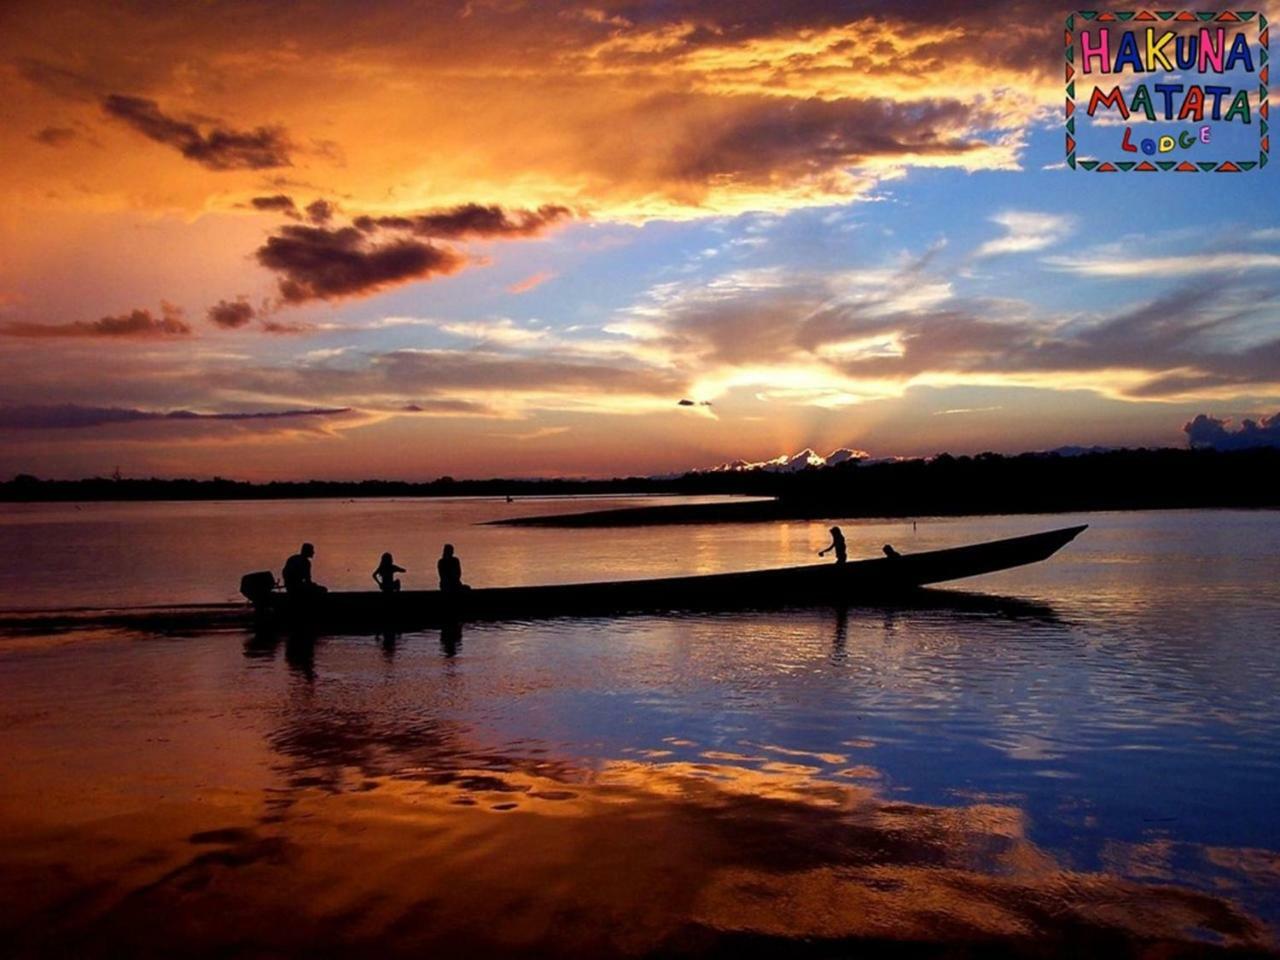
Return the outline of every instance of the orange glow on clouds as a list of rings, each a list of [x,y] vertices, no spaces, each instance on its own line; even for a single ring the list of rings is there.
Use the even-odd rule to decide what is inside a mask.
[[[1024,170],[1028,144],[1059,107],[1058,26],[1035,4],[929,4],[846,11],[711,0],[667,10],[639,5],[460,3],[412,7],[316,3],[301,17],[258,3],[228,11],[218,5],[9,7],[0,17],[0,80],[13,92],[0,123],[0,352],[0,469],[88,473],[120,458],[172,472],[220,472],[229,458],[260,476],[375,472],[397,476],[651,472],[850,445],[890,454],[1033,446],[1060,431],[998,393],[1070,397],[1074,413],[1109,425],[1094,442],[1177,438],[1177,422],[1204,402],[1268,403],[1280,390],[1261,332],[1268,294],[1240,286],[1149,307],[1035,303],[1023,264],[1048,281],[1207,278],[1234,269],[1251,283],[1275,270],[1278,254],[1264,249],[1144,254],[1086,242],[1080,216],[1029,207],[1026,195],[983,212],[981,238],[948,246],[956,221],[899,241],[896,203],[926,170],[967,193]],[[977,424],[933,412],[984,408],[1008,411]],[[1199,329],[1221,332],[1231,349],[1196,342]],[[693,233],[709,238],[699,253],[682,248]],[[786,231],[809,216],[806,238]]]

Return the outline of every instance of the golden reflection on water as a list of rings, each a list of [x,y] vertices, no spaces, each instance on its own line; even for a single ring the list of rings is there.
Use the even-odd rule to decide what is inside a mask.
[[[644,954],[675,949],[710,950],[736,936],[791,945],[827,941],[947,943],[976,950],[993,942],[1030,943],[1047,952],[1069,943],[1109,951],[1212,938],[1233,946],[1265,947],[1267,931],[1222,899],[1166,886],[1064,870],[1026,838],[1024,817],[1017,807],[982,803],[950,808],[893,802],[869,786],[828,781],[803,764],[738,765],[723,757],[705,762],[610,761],[596,770],[514,761],[491,756],[485,765],[371,777],[352,769],[345,784],[324,777],[263,795],[225,795],[82,823],[10,832],[21,840],[3,855],[9,895],[30,884],[38,893],[9,899],[7,924],[20,923],[17,943],[38,949],[35,931],[94,955],[153,948],[210,954],[246,942],[268,952],[377,946],[389,955],[461,950],[475,957],[534,951],[552,955]],[[334,756],[306,759],[327,769]]]
[[[1246,910],[1280,887],[1280,857],[1273,850],[1187,840],[1215,834],[1203,821],[1098,829],[1101,852],[1081,868],[1072,844],[1126,804],[1145,816],[1149,795],[1107,791],[1122,773],[1185,749],[1203,764],[1210,751],[1249,747],[1242,734],[1273,724],[1268,676],[1275,660],[1257,657],[1267,611],[1224,604],[1237,588],[1209,572],[1213,602],[1182,603],[1175,623],[1154,614],[1178,598],[1197,570],[1162,563],[1073,565],[1070,554],[1049,571],[1054,603],[945,593],[936,611],[874,610],[497,627],[463,632],[306,641],[240,637],[142,638],[111,632],[3,638],[0,669],[0,954],[19,956],[252,955],[505,956],[891,954],[904,942],[951,955],[985,956],[997,946],[1025,955],[1183,955],[1218,945],[1271,952],[1274,934]],[[1034,824],[1024,777],[1067,776],[1092,776],[1090,791],[1048,793],[1087,806],[1055,839],[1043,799]],[[906,802],[924,773],[901,760],[909,749],[944,768],[945,800]],[[762,530],[784,552],[825,545],[824,527]],[[1214,795],[1190,780],[1170,779],[1170,795],[1226,796],[1248,810],[1244,785]],[[722,535],[682,559],[723,565],[736,543]],[[1254,754],[1248,785],[1275,783]],[[1106,556],[1125,561],[1124,530],[1115,530]],[[990,579],[1026,599],[1043,595],[1014,580]],[[1004,780],[972,772],[974,762],[1003,766]],[[1249,643],[1209,643],[1239,625]]]
[[[294,666],[290,688],[260,742],[233,751],[249,767],[264,748],[272,776],[262,787],[211,787],[227,778],[198,776],[170,800],[138,804],[120,783],[81,806],[2,804],[0,827],[11,840],[0,854],[1,931],[18,956],[65,950],[85,957],[145,953],[220,955],[251,943],[255,954],[376,953],[383,955],[630,955],[819,949],[840,942],[861,954],[903,943],[933,944],[979,955],[998,943],[1047,954],[1070,946],[1095,956],[1210,943],[1267,950],[1269,931],[1224,898],[1177,888],[1170,844],[1113,845],[1102,873],[1068,871],[1028,839],[1025,813],[1015,804],[978,801],[947,807],[901,802],[881,791],[879,770],[858,760],[868,741],[848,741],[848,752],[807,751],[748,740],[711,749],[677,736],[588,766],[543,747],[515,756],[471,742],[465,723],[430,709],[398,712],[394,723],[336,704],[307,671]],[[1197,852],[1228,872],[1275,871],[1274,854],[1221,848]],[[184,756],[219,749],[215,716],[185,732]],[[93,782],[55,784],[54,796],[95,791]]]

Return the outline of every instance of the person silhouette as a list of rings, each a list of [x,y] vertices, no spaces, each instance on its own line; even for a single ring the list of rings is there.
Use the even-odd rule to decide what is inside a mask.
[[[461,564],[459,559],[455,554],[453,544],[445,544],[437,566],[441,592],[456,592],[468,590],[471,588],[461,582]]]
[[[401,588],[401,581],[395,577],[395,573],[405,573],[406,569],[395,564],[391,552],[382,554],[379,566],[372,572],[372,577],[382,592],[398,592]]]
[[[832,538],[832,543],[826,548],[818,552],[818,556],[823,556],[834,549],[837,564],[844,564],[847,560],[847,551],[845,539],[839,526],[833,526],[829,531]]]
[[[453,658],[458,654],[462,639],[462,624],[456,620],[451,620],[442,625],[440,641],[442,652],[446,658]]]
[[[312,581],[311,560],[315,553],[315,547],[309,542],[304,542],[298,553],[288,558],[282,571],[282,578],[286,592],[289,596],[303,597],[325,594],[328,589]]]
[[[891,544],[885,544],[882,549],[886,557],[891,559],[900,557],[901,556]]]

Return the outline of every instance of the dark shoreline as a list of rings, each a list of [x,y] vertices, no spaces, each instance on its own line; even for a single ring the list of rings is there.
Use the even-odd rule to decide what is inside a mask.
[[[1280,449],[1265,448],[1234,452],[1160,450],[1118,451],[1075,457],[1024,455],[1012,459],[988,454],[970,459],[943,455],[928,461],[908,461],[861,466],[853,464],[793,474],[723,492],[769,494],[775,500],[668,505],[497,520],[493,523],[518,526],[597,527],[705,523],[745,523],[796,520],[1071,513],[1168,509],[1251,509],[1280,507]]]
[[[639,507],[553,517],[519,517],[493,522],[521,526],[637,526],[653,524],[753,522],[804,519],[989,515],[1190,508],[1280,508],[1280,448],[1262,447],[1235,451],[1168,449],[1119,450],[1072,456],[1038,453],[1009,456],[990,454],[860,464],[856,461],[787,473],[761,471],[690,473],[677,477],[632,477],[603,480],[455,479],[447,476],[427,482],[379,480],[246,482],[231,480],[92,478],[72,481],[42,480],[26,474],[0,484],[0,502],[240,501],[244,500],[481,497],[647,496],[704,496],[771,498],[762,501]]]
[[[1235,509],[1280,510],[1277,504],[1206,504],[1102,505],[1049,507],[1029,507],[1018,509],[992,510],[935,509],[923,511],[879,512],[857,512],[847,504],[834,503],[822,507],[779,500],[639,507],[555,515],[522,517],[490,521],[485,525],[527,527],[585,528],[634,527],[668,525],[773,522],[782,521],[877,520],[923,519],[927,517],[961,517],[1091,513],[1098,512],[1135,512],[1159,510]]]
[[[695,492],[679,481],[638,477],[603,480],[552,479],[544,480],[499,479],[457,480],[448,477],[422,482],[386,480],[340,481],[274,481],[259,483],[227,479],[91,478],[76,480],[45,480],[23,474],[10,481],[0,483],[0,503],[234,501],[329,499],[443,498],[480,497],[660,496]]]

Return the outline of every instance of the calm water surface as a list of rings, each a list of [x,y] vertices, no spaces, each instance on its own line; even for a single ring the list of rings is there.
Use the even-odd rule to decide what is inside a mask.
[[[916,610],[866,608],[508,623],[465,627],[461,635],[337,636],[311,644],[225,632],[178,636],[99,630],[0,636],[0,860],[0,938],[18,955],[317,955],[600,955],[873,952],[901,940],[982,954],[998,943],[1023,952],[1137,953],[1149,948],[1273,950],[1280,917],[1280,644],[1280,513],[1208,511],[843,524],[855,558],[891,541],[903,552],[1089,522],[1089,531],[1048,563],[971,581]],[[364,586],[382,548],[426,579],[442,539],[457,543],[470,582],[487,586],[805,563],[826,541],[824,523],[560,531],[474,526],[496,516],[614,503],[467,501],[45,506],[8,508],[0,520],[0,606],[8,609],[227,600],[244,569],[273,568],[305,537],[318,543],[316,576],[338,586]]]

